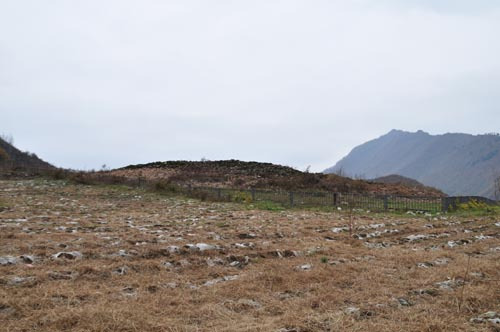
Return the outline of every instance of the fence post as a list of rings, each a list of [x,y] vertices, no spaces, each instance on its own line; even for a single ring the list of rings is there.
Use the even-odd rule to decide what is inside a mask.
[[[294,193],[292,192],[289,193],[290,206],[293,207],[294,205]]]
[[[220,200],[222,196],[221,192],[221,188],[217,188],[217,196],[219,200]]]
[[[338,193],[334,192],[336,193],[333,193],[333,205],[336,206],[338,205]]]
[[[251,191],[252,202],[256,201],[255,200],[255,190],[256,189],[252,188]]]
[[[442,197],[441,200],[442,212],[448,212],[450,204],[450,199],[447,197]]]
[[[383,201],[384,209],[386,212],[388,209],[388,197],[387,195],[383,197]]]

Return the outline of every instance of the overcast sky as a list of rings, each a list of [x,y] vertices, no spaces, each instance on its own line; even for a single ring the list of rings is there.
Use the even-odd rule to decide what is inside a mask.
[[[13,135],[15,144],[22,150],[27,150],[58,166],[80,169],[100,168],[102,164],[115,167],[160,160],[240,159],[272,162],[292,166],[302,170],[311,165],[313,171],[320,171],[332,165],[357,145],[382,135],[394,128],[412,131],[420,129],[435,134],[450,132],[482,133],[500,131],[500,0],[345,0],[261,0],[242,1],[92,0],[78,1],[56,0],[44,1],[5,0],[0,2],[0,133]]]

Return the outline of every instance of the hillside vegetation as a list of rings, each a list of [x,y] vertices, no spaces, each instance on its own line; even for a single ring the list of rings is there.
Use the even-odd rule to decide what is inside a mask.
[[[31,172],[38,169],[42,170],[45,169],[52,169],[55,167],[50,164],[46,162],[39,158],[36,154],[27,152],[23,152],[18,149],[12,144],[0,137],[0,167],[3,175],[14,174],[14,173],[19,174],[19,172]]]
[[[451,134],[433,135],[420,131],[413,133],[394,130],[385,135],[356,147],[344,158],[334,166],[326,170],[325,173],[336,173],[340,172],[353,176],[361,176],[365,178],[375,178],[393,174],[397,174],[414,179],[426,185],[438,188],[450,195],[475,195],[495,198],[494,179],[500,175],[500,136],[491,134],[485,135]]]

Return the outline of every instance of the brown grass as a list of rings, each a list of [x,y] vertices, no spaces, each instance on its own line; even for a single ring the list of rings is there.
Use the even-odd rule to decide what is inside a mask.
[[[8,208],[0,213],[0,256],[36,255],[36,263],[0,266],[0,318],[2,331],[278,331],[282,329],[302,331],[494,331],[499,328],[489,323],[471,323],[470,319],[488,311],[500,311],[499,262],[500,251],[498,217],[465,218],[436,216],[432,218],[366,214],[353,214],[353,235],[388,230],[398,231],[363,240],[350,237],[349,232],[333,233],[331,227],[349,227],[349,214],[293,210],[274,212],[248,209],[245,205],[196,201],[118,187],[71,185],[53,181],[0,181],[0,200],[5,201]],[[197,252],[182,247],[189,243],[205,243],[219,245],[222,249]],[[52,255],[61,251],[80,251],[83,259],[53,259]],[[433,237],[413,242],[405,242],[404,238],[413,234],[425,234]],[[418,267],[419,263],[438,261],[448,259],[448,264]],[[447,241],[472,240],[470,244],[448,247]],[[452,280],[451,289],[442,289],[435,283]],[[387,244],[385,248],[368,248],[364,242]],[[235,243],[253,243],[251,248],[236,248]],[[179,246],[180,252],[169,253],[168,246]],[[27,278],[23,282],[14,283],[15,277]],[[368,226],[380,223],[386,224],[378,229]],[[491,237],[483,240],[474,238],[482,234]],[[311,270],[300,269],[305,264],[311,264]],[[223,280],[229,276],[239,276],[236,280]],[[231,266],[234,261],[242,262],[240,266]],[[128,255],[119,256],[120,249]],[[409,305],[401,305],[403,298]]]

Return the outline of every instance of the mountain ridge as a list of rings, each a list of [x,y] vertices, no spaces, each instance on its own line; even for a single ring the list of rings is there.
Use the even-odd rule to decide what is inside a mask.
[[[450,195],[475,195],[495,198],[494,178],[500,175],[500,136],[496,134],[475,135],[458,133],[449,133],[438,135],[432,135],[423,131],[411,132],[399,130],[392,130],[386,134],[355,147],[352,151],[333,166],[323,172],[328,173],[336,173],[341,172],[350,176],[362,176],[368,178],[375,178],[395,174],[415,179],[427,186],[437,187]]]

